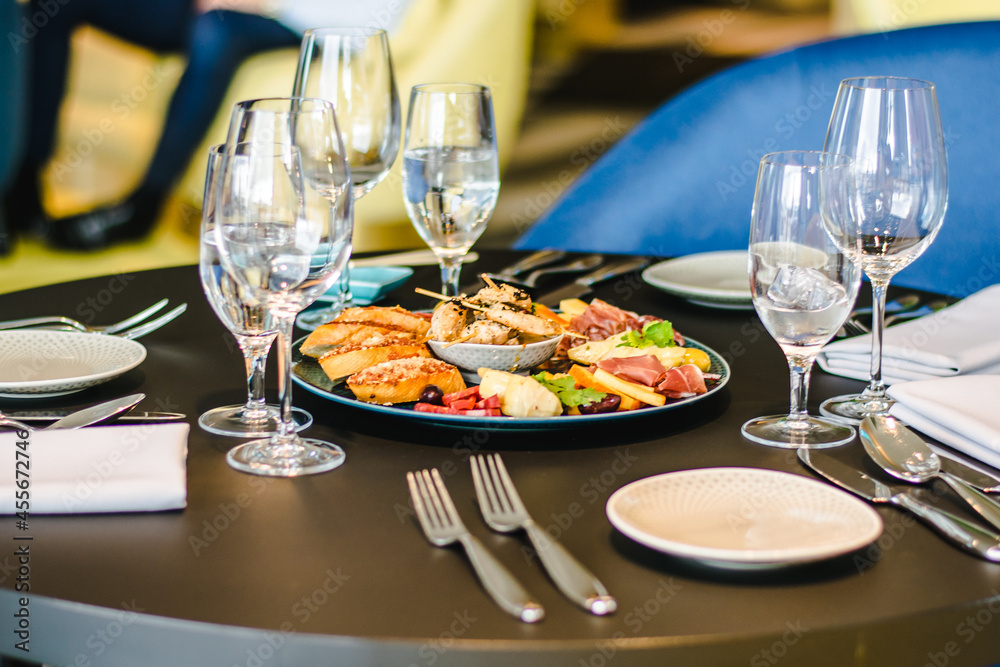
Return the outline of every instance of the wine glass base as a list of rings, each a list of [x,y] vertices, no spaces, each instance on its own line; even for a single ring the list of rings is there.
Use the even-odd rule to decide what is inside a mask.
[[[250,438],[264,437],[277,432],[280,419],[280,409],[275,405],[265,405],[265,413],[262,418],[250,420],[246,416],[245,405],[230,405],[216,408],[207,411],[200,416],[198,422],[201,428],[210,433],[229,437]],[[304,410],[297,408],[292,408],[291,413],[292,418],[296,425],[295,430],[300,431],[310,426],[313,421],[312,416]]]
[[[843,445],[852,441],[855,436],[855,428],[814,417],[791,420],[787,414],[756,418],[748,421],[741,428],[744,437],[754,442],[768,446],[792,449],[819,449]]]
[[[294,477],[325,472],[336,468],[343,464],[346,458],[344,451],[337,445],[313,439],[300,438],[296,436],[295,441],[288,443],[275,442],[270,439],[255,440],[236,447],[229,451],[226,458],[229,465],[235,469],[250,474],[275,477]]]
[[[859,425],[865,417],[878,414],[886,414],[895,401],[885,396],[879,397],[867,396],[863,394],[843,395],[828,399],[820,404],[820,413],[830,419],[845,424]]]
[[[312,331],[324,324],[328,323],[337,317],[337,315],[348,305],[334,305],[321,308],[312,309],[301,312],[296,318],[295,325],[301,329],[308,331]]]

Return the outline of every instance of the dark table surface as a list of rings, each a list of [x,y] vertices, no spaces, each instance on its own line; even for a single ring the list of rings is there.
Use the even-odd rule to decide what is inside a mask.
[[[190,423],[187,509],[146,515],[32,516],[30,655],[15,650],[11,631],[2,632],[0,654],[59,665],[452,665],[456,664],[675,665],[982,665],[1000,661],[1000,567],[965,555],[895,508],[879,508],[886,530],[875,546],[822,563],[764,572],[736,573],[714,570],[640,546],[613,530],[604,513],[610,493],[634,480],[674,470],[741,465],[808,475],[789,451],[755,445],[742,438],[739,426],[750,417],[787,411],[788,383],[784,358],[753,312],[701,308],[652,288],[633,275],[601,285],[596,295],[630,310],[667,317],[681,331],[718,351],[732,365],[732,381],[717,395],[683,409],[618,421],[603,427],[534,433],[487,428],[455,430],[380,416],[335,404],[296,387],[295,403],[314,414],[310,435],[340,443],[348,457],[344,466],[330,473],[289,480],[248,476],[228,468],[224,453],[237,441],[207,434],[195,425],[201,411],[244,399],[241,356],[202,296],[195,266],[92,279],[0,296],[3,318],[59,313],[113,322],[165,296],[190,305],[182,319],[143,339],[149,356],[138,368],[104,385],[46,403],[2,400],[0,408],[90,403],[141,390],[148,396],[142,407],[186,412]],[[500,451],[533,516],[598,575],[619,601],[620,611],[608,617],[591,617],[560,596],[518,536],[491,534],[478,516],[468,462],[473,451]],[[404,474],[428,466],[440,468],[468,526],[546,606],[547,618],[536,626],[520,623],[505,614],[485,595],[460,551],[430,547],[411,513]],[[14,521],[3,520],[0,566],[0,627],[10,627],[15,606]],[[415,309],[431,305],[411,288],[439,286],[437,267],[422,267],[390,300]],[[827,397],[861,389],[861,383],[815,371],[810,409]],[[474,269],[495,271],[518,255],[487,250]],[[845,461],[860,465],[863,453],[857,441],[834,451]]]

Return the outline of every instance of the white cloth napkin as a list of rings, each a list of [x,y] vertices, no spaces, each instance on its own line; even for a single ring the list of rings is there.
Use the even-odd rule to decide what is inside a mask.
[[[129,512],[178,509],[186,506],[186,460],[189,425],[184,423],[149,425],[118,425],[79,429],[29,432],[27,438],[20,438],[15,430],[0,432],[0,446],[3,462],[0,466],[0,513],[11,514],[22,509],[16,506],[17,493],[24,491],[16,485],[28,479],[30,514]]]
[[[920,380],[964,374],[1000,374],[1000,284],[986,288],[945,309],[886,329],[883,344],[883,380],[888,384],[908,380]],[[862,380],[869,379],[871,355],[871,334],[827,344],[816,360],[826,372]]]
[[[969,375],[963,376],[897,383],[888,389],[888,395],[896,401],[889,412],[916,429],[965,454],[996,468],[1000,468],[1000,390],[1000,375]]]

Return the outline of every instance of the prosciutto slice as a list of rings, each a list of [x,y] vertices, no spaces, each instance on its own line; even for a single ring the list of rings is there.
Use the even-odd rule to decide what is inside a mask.
[[[651,355],[617,358],[609,358],[596,362],[597,367],[621,379],[652,387],[654,387],[665,378],[668,372],[657,358]]]
[[[656,386],[656,390],[668,398],[686,398],[700,394],[706,393],[707,389],[701,370],[693,364],[686,364],[666,370],[665,376]]]
[[[660,321],[662,319],[650,315],[640,316],[634,312],[623,310],[599,299],[594,299],[585,311],[571,320],[568,328],[578,333],[592,341],[603,340],[613,335],[629,330],[641,330],[646,323]],[[678,344],[683,344],[683,338]]]

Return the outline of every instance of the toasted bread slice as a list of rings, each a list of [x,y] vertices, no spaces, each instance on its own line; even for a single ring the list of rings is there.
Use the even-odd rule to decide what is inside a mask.
[[[417,341],[418,335],[395,326],[385,325],[369,322],[339,322],[335,321],[318,327],[303,341],[300,347],[301,354],[318,358],[327,352],[334,346],[368,343],[370,345],[378,345],[388,343],[403,343]]]
[[[459,370],[454,366],[438,359],[418,357],[412,357],[383,362],[367,368],[348,378],[347,385],[359,400],[371,403],[388,404],[418,401],[424,389],[429,385],[436,385],[446,394],[462,390],[467,387]]]
[[[430,353],[426,345],[422,343],[372,345],[358,344],[335,347],[319,358],[319,362],[324,371],[330,379],[335,380],[352,375],[365,368],[385,361],[410,357],[429,357]]]
[[[425,336],[430,327],[430,319],[411,312],[398,306],[392,307],[382,307],[370,306],[368,307],[353,307],[344,309],[334,321],[339,322],[365,322],[382,326],[394,326],[421,336]]]

